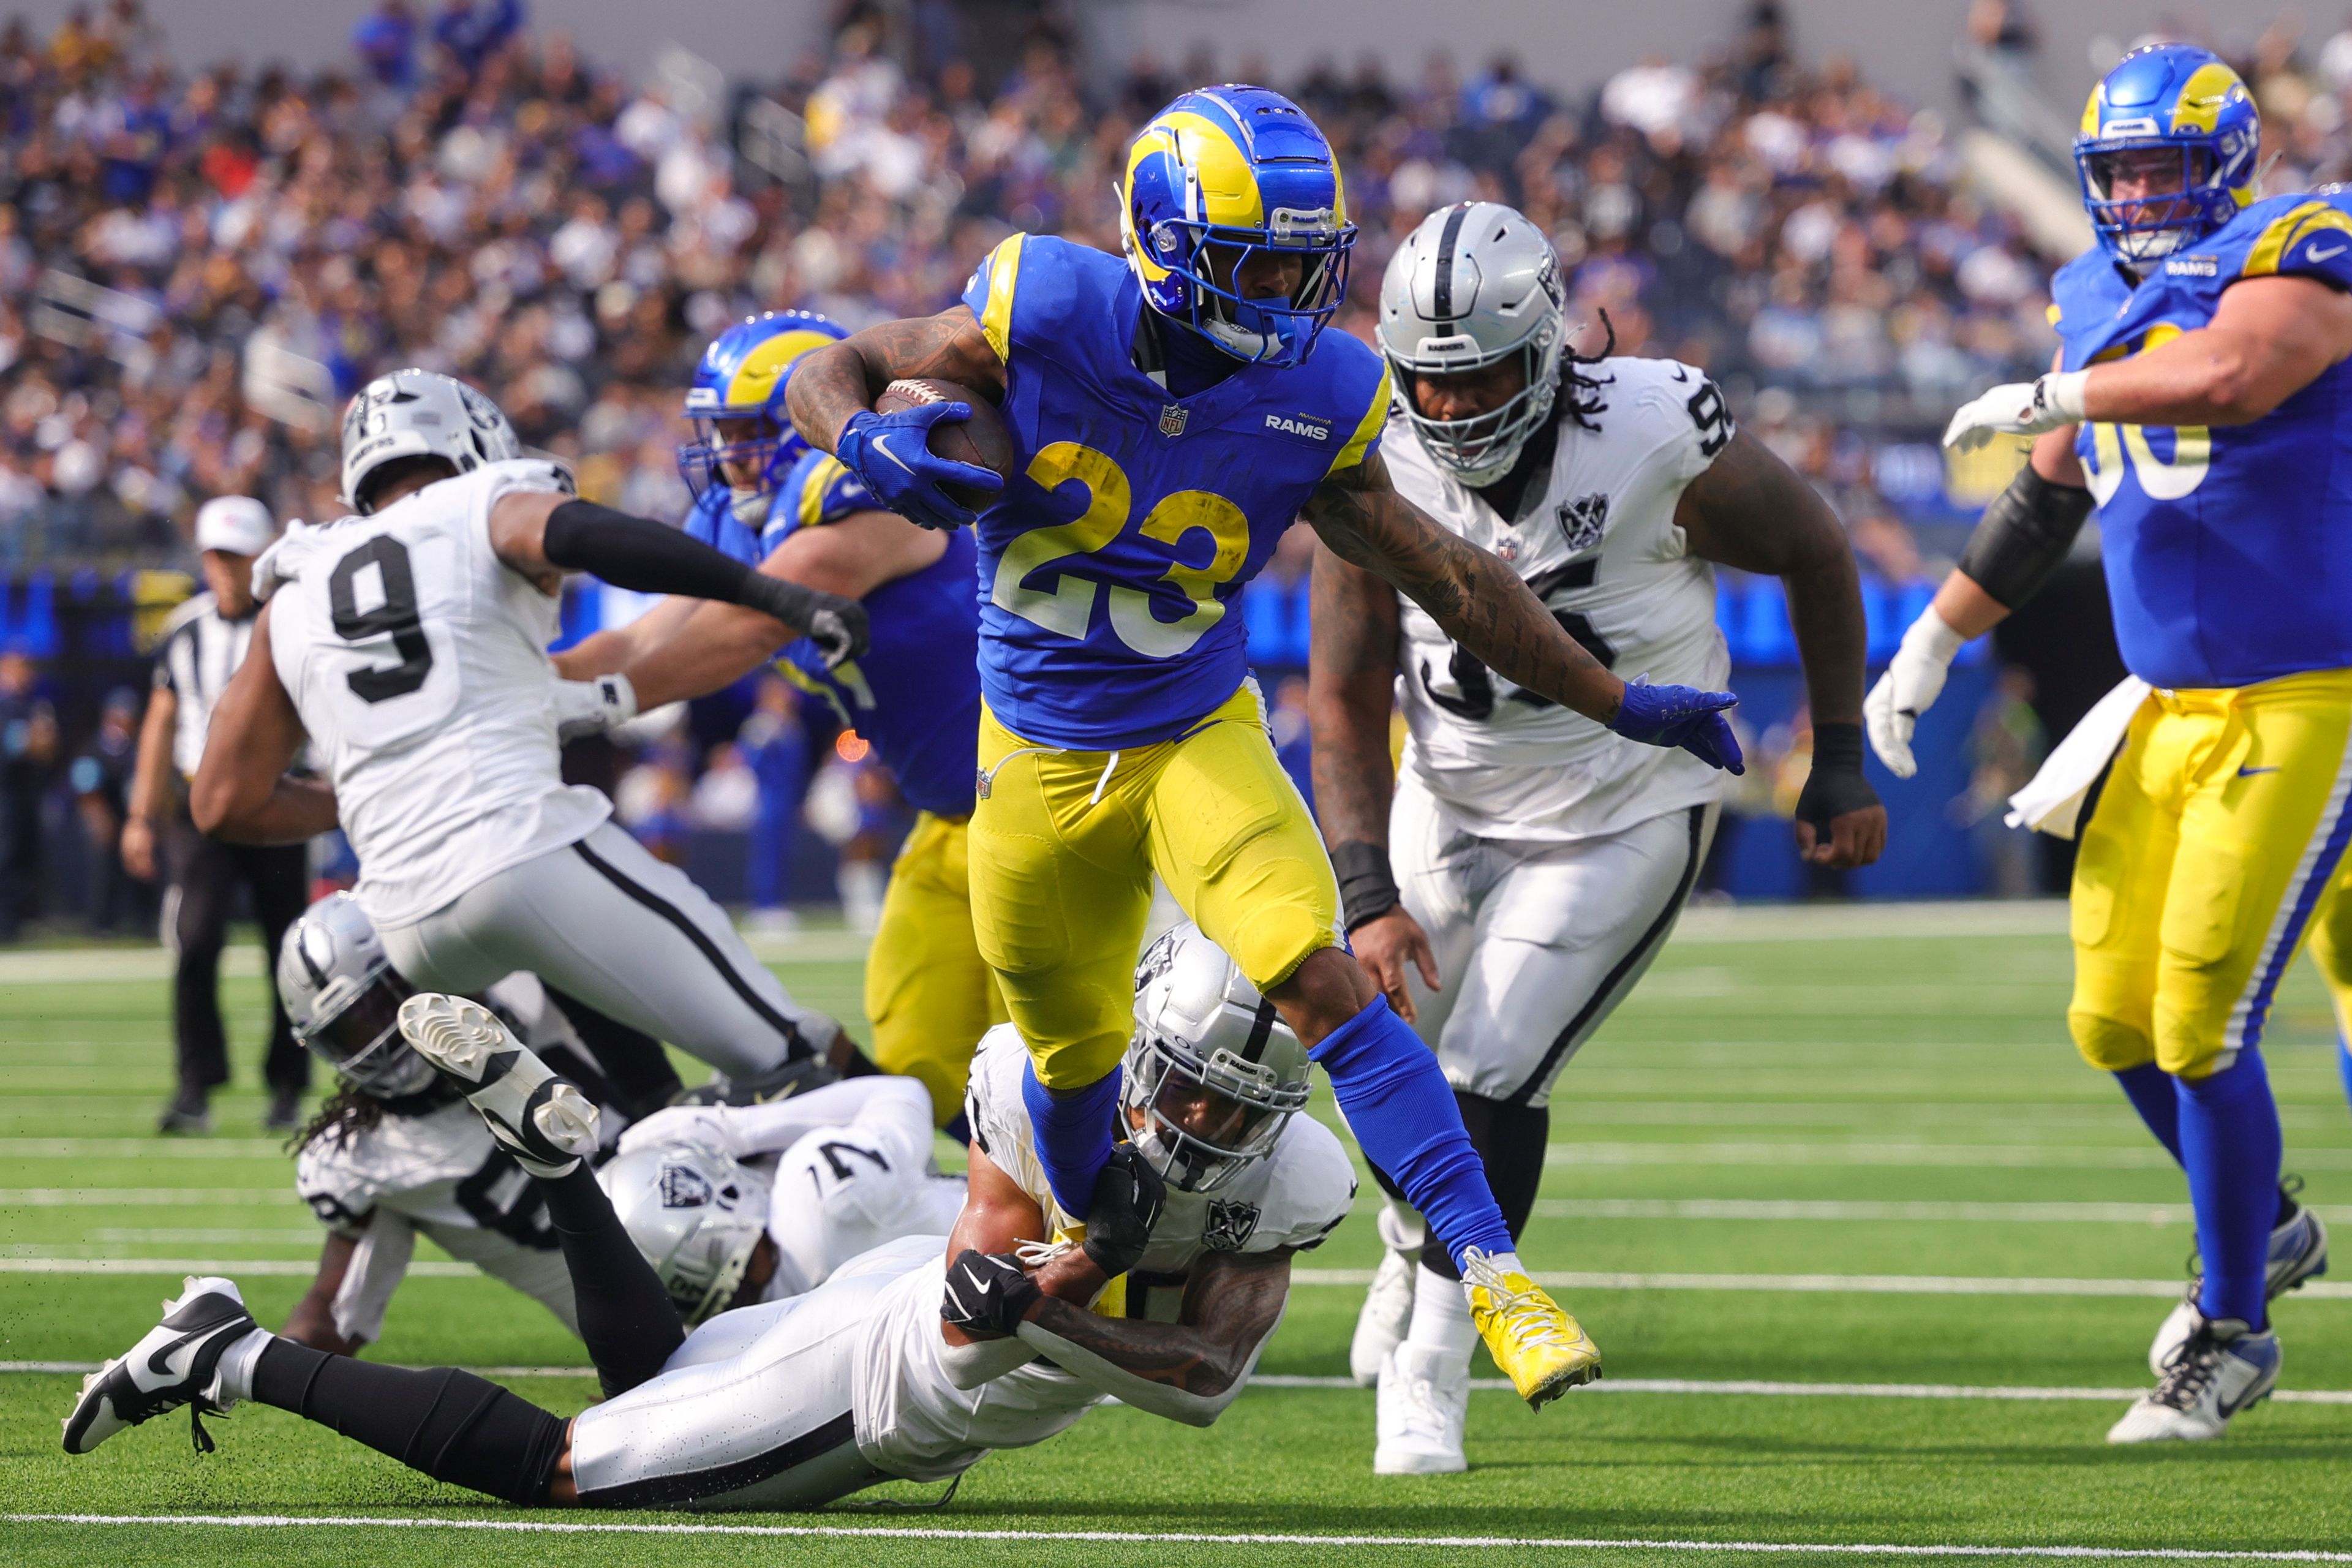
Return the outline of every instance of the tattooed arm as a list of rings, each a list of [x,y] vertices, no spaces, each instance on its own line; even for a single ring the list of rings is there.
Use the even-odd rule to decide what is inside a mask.
[[[1345,924],[1357,958],[1402,1017],[1413,1022],[1416,1010],[1404,977],[1410,963],[1433,990],[1441,982],[1427,935],[1399,900],[1388,854],[1388,826],[1393,783],[1390,732],[1400,624],[1396,592],[1381,578],[1318,544],[1313,564],[1309,695],[1316,805],[1342,891]]]
[[[1209,1253],[1194,1269],[1179,1323],[1104,1317],[1048,1293],[1034,1301],[1020,1328],[1020,1338],[1070,1373],[1131,1405],[1192,1426],[1208,1426],[1238,1394],[1286,1305],[1292,1252],[1280,1249],[1251,1254]]]
[[[1462,647],[1511,681],[1605,724],[1617,716],[1626,682],[1612,675],[1566,633],[1513,571],[1492,553],[1441,528],[1396,491],[1377,452],[1362,463],[1327,478],[1302,512],[1332,553],[1382,578],[1422,606]]]
[[[841,342],[809,352],[794,363],[787,386],[787,405],[793,426],[803,437],[827,452],[835,452],[845,425],[856,413],[871,409],[876,397],[895,379],[918,377],[939,378],[971,387],[998,401],[1004,388],[1004,367],[971,310],[960,303],[935,316],[876,324]]]

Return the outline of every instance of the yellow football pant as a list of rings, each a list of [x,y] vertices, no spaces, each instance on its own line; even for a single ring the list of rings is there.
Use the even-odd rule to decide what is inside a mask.
[[[1133,979],[1157,871],[1185,910],[1261,990],[1286,981],[1315,951],[1338,943],[1338,885],[1307,806],[1275,757],[1255,683],[1249,683],[1179,739],[1109,753],[1037,746],[1008,731],[984,708],[978,752],[985,781],[971,827],[972,920],[980,946],[1047,1088],[1078,1088],[1100,1079],[1114,1068],[1132,1035]]]
[[[2167,1072],[2196,1079],[2230,1065],[2241,1048],[2259,1043],[2279,981],[2320,913],[2331,917],[2322,962],[2338,961],[2352,940],[2352,915],[2330,897],[2352,825],[2345,796],[2352,776],[2352,669],[2305,673],[2237,689],[2158,691],[2136,717],[2081,841],[2071,898],[2076,978],[2068,1023],[2078,1048],[2094,1066],[2115,1071],[2153,1060]]]
[[[967,822],[920,812],[893,866],[865,973],[865,1007],[873,1030],[875,1060],[885,1071],[916,1077],[929,1091],[938,1124],[953,1120],[963,1100],[971,1058],[982,1034],[1009,1016],[974,936],[970,889]]]

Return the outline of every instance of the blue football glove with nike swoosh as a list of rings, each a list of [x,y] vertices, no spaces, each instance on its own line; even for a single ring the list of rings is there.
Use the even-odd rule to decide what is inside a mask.
[[[976,521],[976,512],[950,498],[940,487],[948,483],[992,492],[1003,489],[1003,477],[987,468],[939,457],[927,447],[929,426],[943,420],[969,419],[972,408],[961,401],[916,405],[884,415],[866,409],[850,416],[835,448],[837,458],[861,480],[882,506],[925,528],[950,531]]]
[[[1643,677],[1627,684],[1619,712],[1605,726],[1615,733],[1643,743],[1685,749],[1711,765],[1737,775],[1745,773],[1741,749],[1722,712],[1737,704],[1736,694],[1674,685],[1652,686]]]

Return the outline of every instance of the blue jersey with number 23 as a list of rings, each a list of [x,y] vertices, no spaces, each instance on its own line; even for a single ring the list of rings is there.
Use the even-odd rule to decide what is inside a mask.
[[[1298,367],[1244,366],[1216,385],[1179,400],[1132,363],[1142,294],[1121,258],[1056,238],[1017,235],[1001,244],[974,274],[964,297],[1006,369],[1003,415],[1024,465],[977,521],[982,689],[997,721],[1024,740],[1091,751],[1146,744],[1178,737],[1232,696],[1248,673],[1243,616],[1229,612],[1244,584],[1261,568],[1309,496],[1328,475],[1363,461],[1376,447],[1390,402],[1389,374],[1378,353],[1342,331],[1326,331]]]

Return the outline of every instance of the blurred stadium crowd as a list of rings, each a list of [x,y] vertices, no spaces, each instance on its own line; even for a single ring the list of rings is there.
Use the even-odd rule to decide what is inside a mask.
[[[501,401],[524,439],[572,463],[584,493],[644,515],[680,516],[688,499],[673,463],[680,390],[704,341],[730,320],[764,307],[817,309],[850,324],[942,308],[988,247],[1014,226],[1117,247],[1114,185],[1133,126],[1186,85],[1265,74],[1251,58],[1138,58],[1120,70],[1082,69],[1067,37],[1039,25],[992,84],[937,39],[894,37],[872,8],[843,5],[825,50],[739,80],[689,57],[628,74],[528,25],[520,0],[383,0],[357,21],[347,64],[311,75],[258,62],[204,62],[130,0],[104,0],[44,37],[15,21],[0,42],[0,574],[185,563],[187,519],[206,496],[254,494],[282,520],[337,514],[336,412],[371,374],[409,363],[467,377]],[[1965,531],[1928,427],[1971,389],[2047,363],[2046,258],[1965,187],[1948,128],[1887,98],[1835,58],[1800,60],[1769,0],[1727,46],[1692,61],[1641,60],[1585,99],[1559,98],[1506,58],[1469,72],[1440,57],[1402,80],[1372,57],[1285,82],[1340,147],[1360,241],[1343,325],[1362,333],[1390,248],[1430,207],[1473,195],[1518,204],[1554,235],[1587,329],[1580,346],[1676,355],[1709,367],[1747,422],[1830,492],[1883,599],[1888,639]],[[801,721],[789,697],[752,693],[648,749],[622,789],[625,812],[656,841],[708,817],[748,829],[788,768],[737,727]],[[2334,176],[2352,160],[2352,32],[2305,51],[2275,32],[2246,65],[2295,181]],[[41,770],[21,767],[39,696],[0,679],[0,858],[29,813],[63,817],[73,740]],[[1274,670],[1303,661],[1303,531],[1250,597],[1254,648]],[[1769,606],[1748,616],[1731,583],[1724,619],[1743,663],[1774,662]],[[1981,0],[1969,26],[1988,46],[2021,50],[2031,35],[1999,0]],[[882,834],[873,785],[833,811],[844,846]],[[0,650],[51,652],[23,635],[31,590],[0,602]],[[1802,762],[1801,714],[1765,748]]]

